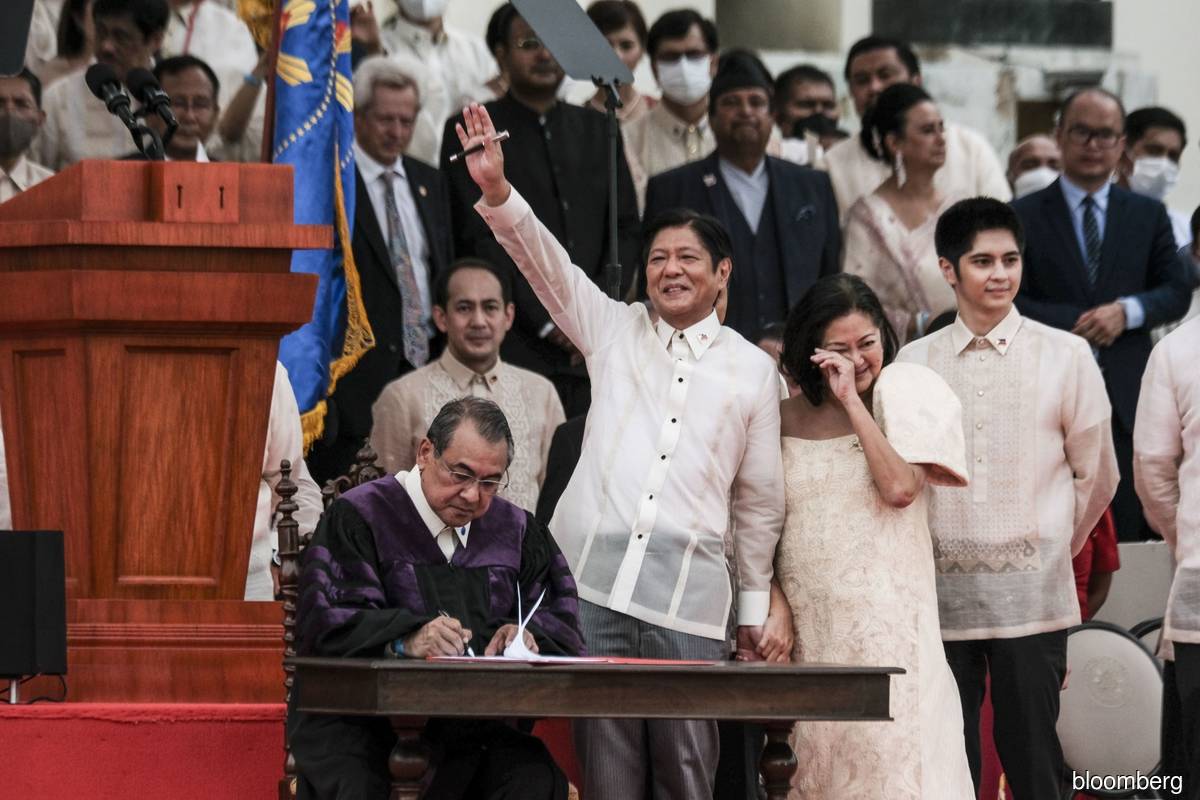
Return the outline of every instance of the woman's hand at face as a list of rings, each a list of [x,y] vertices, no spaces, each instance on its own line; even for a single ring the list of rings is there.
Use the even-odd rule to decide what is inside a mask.
[[[853,402],[861,402],[857,391],[855,369],[854,364],[847,358],[839,353],[820,348],[816,348],[811,360],[817,365],[824,375],[831,394],[840,403],[844,406]]]

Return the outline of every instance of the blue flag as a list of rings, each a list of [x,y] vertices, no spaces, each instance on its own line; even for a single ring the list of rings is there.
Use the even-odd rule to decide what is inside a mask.
[[[325,398],[333,392],[337,382],[375,342],[361,299],[361,289],[351,246],[355,199],[355,174],[353,156],[353,92],[350,51],[349,0],[286,0],[282,8],[280,45],[277,59],[273,163],[294,165],[294,223],[332,225],[335,235],[331,250],[297,250],[293,255],[291,270],[320,276],[311,322],[282,339],[279,358],[288,371],[301,413],[306,450],[324,432]]]

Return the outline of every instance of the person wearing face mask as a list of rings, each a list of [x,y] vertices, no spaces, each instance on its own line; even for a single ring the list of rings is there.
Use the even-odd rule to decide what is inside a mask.
[[[651,68],[662,90],[662,102],[626,130],[630,152],[636,164],[633,170],[648,179],[660,173],[705,158],[717,147],[708,120],[708,93],[717,68],[718,33],[714,24],[689,8],[664,13],[651,27],[647,39],[647,52],[651,59]],[[645,195],[645,185],[637,185],[639,204]]]
[[[1118,97],[1097,86],[1074,91],[1062,104],[1055,135],[1062,154],[1063,175],[1052,185],[1012,203],[1027,233],[1023,278],[1016,302],[1023,315],[1086,338],[1101,367],[1113,409],[1111,430],[1122,478],[1112,507],[1119,541],[1139,541],[1151,537],[1133,486],[1132,436],[1140,382],[1152,347],[1151,328],[1180,318],[1186,312],[1192,291],[1189,269],[1179,257],[1164,204],[1111,183],[1123,151],[1125,111]]]
[[[497,63],[483,37],[444,25],[443,19],[451,0],[396,0],[397,13],[380,26],[374,14],[373,3],[357,3],[351,10],[352,33],[368,55],[384,54],[417,61],[424,67],[425,74],[419,87],[423,103],[407,154],[428,163],[436,164],[440,150],[444,123],[467,103],[488,101],[502,95],[504,90]]]
[[[1060,177],[1061,165],[1061,153],[1055,140],[1049,135],[1038,133],[1029,136],[1019,142],[1009,155],[1007,177],[1015,200],[1047,187]]]
[[[1137,193],[1165,203],[1167,196],[1178,181],[1181,157],[1187,142],[1185,125],[1182,119],[1168,109],[1160,107],[1145,107],[1130,112],[1125,119],[1126,143],[1117,170],[1116,179],[1118,184]],[[1189,214],[1168,207],[1168,212],[1177,246],[1183,248],[1192,242],[1189,221]]]
[[[0,204],[53,175],[53,171],[27,158],[31,143],[45,119],[45,115],[41,108],[41,83],[29,69],[24,68],[17,76],[0,77]]]

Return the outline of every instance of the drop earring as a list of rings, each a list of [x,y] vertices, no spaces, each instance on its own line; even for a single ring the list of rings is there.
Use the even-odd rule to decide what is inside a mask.
[[[898,188],[902,188],[905,184],[907,178],[903,158],[901,152],[896,152],[893,166]]]

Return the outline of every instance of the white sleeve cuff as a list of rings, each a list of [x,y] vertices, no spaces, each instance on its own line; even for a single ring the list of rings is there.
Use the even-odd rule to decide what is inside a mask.
[[[1139,299],[1131,296],[1119,298],[1117,302],[1123,306],[1126,318],[1126,329],[1131,330],[1135,330],[1141,328],[1144,324],[1145,318],[1144,307]]]
[[[768,616],[770,601],[770,591],[740,591],[737,600],[737,626],[758,626],[763,624]]]
[[[474,206],[476,210],[493,230],[498,228],[505,229],[511,229],[527,214],[533,213],[527,202],[512,186],[508,199],[500,205],[495,207],[488,205],[482,197]]]

